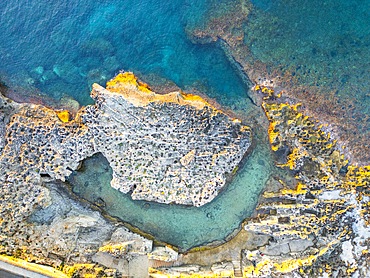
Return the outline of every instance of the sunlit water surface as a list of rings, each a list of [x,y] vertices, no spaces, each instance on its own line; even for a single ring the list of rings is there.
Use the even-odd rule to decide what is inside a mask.
[[[67,94],[78,100],[82,104],[92,103],[89,95],[91,84],[96,82],[102,85],[120,70],[131,70],[142,76],[153,75],[170,80],[183,89],[195,87],[212,97],[217,97],[218,101],[225,105],[230,105],[234,102],[245,98],[246,85],[242,82],[217,44],[195,45],[188,40],[185,29],[198,23],[207,9],[208,0],[183,0],[165,1],[151,0],[129,1],[87,0],[83,1],[63,0],[55,1],[23,0],[5,1],[0,6],[0,21],[1,25],[0,40],[1,73],[18,85],[33,86],[57,99]]]

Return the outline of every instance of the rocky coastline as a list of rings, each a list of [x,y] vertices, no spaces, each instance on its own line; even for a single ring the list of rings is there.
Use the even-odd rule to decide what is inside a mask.
[[[179,277],[321,277],[370,277],[370,205],[369,98],[365,67],[368,56],[368,37],[344,33],[333,40],[338,46],[333,49],[322,47],[329,38],[323,36],[316,45],[312,39],[297,38],[287,41],[290,25],[268,11],[270,5],[261,1],[262,8],[252,1],[210,1],[209,11],[205,11],[203,23],[187,23],[186,34],[193,44],[216,43],[250,91],[239,93],[254,102],[254,109],[242,110],[248,99],[222,108],[202,95],[182,92],[174,82],[155,75],[146,77],[158,87],[142,83],[132,72],[121,72],[104,87],[92,82],[106,82],[109,74],[119,70],[121,62],[115,52],[115,45],[104,39],[92,40],[81,46],[89,57],[78,61],[77,66],[63,59],[50,66],[37,66],[19,74],[24,84],[17,89],[17,84],[0,82],[0,268],[11,266],[49,277]],[[270,147],[269,161],[256,159],[256,169],[266,176],[264,189],[257,199],[257,193],[243,203],[259,199],[251,217],[246,218],[232,234],[203,246],[186,249],[168,244],[111,214],[106,209],[120,202],[105,202],[101,197],[102,190],[94,192],[97,198],[85,199],[76,193],[68,179],[72,174],[85,167],[83,163],[95,155],[104,157],[112,173],[111,186],[116,194],[126,194],[135,200],[145,200],[148,210],[153,201],[169,207],[173,206],[205,208],[220,195],[248,159],[248,152],[259,153],[256,142]],[[60,87],[46,86],[57,99],[82,84],[92,86],[91,99],[85,94],[74,95],[82,103],[93,103],[81,108],[76,100],[66,97],[59,103],[36,90],[33,85],[44,85],[57,79]],[[325,12],[336,6],[326,6],[314,17],[317,27],[336,20]],[[289,19],[308,15],[301,3],[292,1]],[[160,52],[163,60],[170,61],[181,50],[170,44]],[[143,46],[139,52],[143,54],[152,43],[152,39],[131,41],[133,47]],[[84,64],[96,55],[100,57],[100,62],[88,71]],[[218,224],[214,219],[226,219],[210,211],[206,220]],[[139,59],[152,66],[152,60],[139,55]],[[205,89],[194,82],[193,91]],[[184,63],[183,67],[193,69],[190,63]],[[348,27],[339,25],[341,32]],[[354,48],[353,55],[345,52]],[[361,13],[353,13],[360,19]],[[155,224],[163,232],[163,226]]]
[[[120,74],[107,83],[107,89],[95,84],[92,93],[95,104],[80,109],[74,116],[66,110],[56,111],[41,105],[14,102],[1,95],[0,153],[2,198],[1,203],[1,254],[33,262],[50,265],[67,273],[98,273],[106,275],[118,272],[140,271],[131,265],[134,257],[142,263],[151,260],[171,260],[178,253],[167,247],[152,247],[152,241],[135,234],[123,227],[115,225],[98,213],[71,199],[59,188],[70,174],[79,167],[81,161],[96,153],[102,153],[108,160],[113,170],[112,187],[124,193],[131,193],[132,198],[160,202],[199,206],[211,201],[234,173],[251,144],[251,133],[249,128],[214,107],[201,97],[178,92],[161,95],[152,92],[147,85],[139,81],[131,72]],[[122,265],[113,265],[113,257],[123,257]],[[79,269],[76,264],[91,263]],[[101,263],[105,266],[101,269],[93,263]],[[104,270],[110,266],[115,270]]]
[[[292,103],[273,87],[264,83],[254,86],[254,92],[259,98],[269,124],[268,133],[272,152],[276,153],[276,165],[288,174],[271,177],[252,218],[246,219],[240,232],[227,242],[217,247],[196,248],[187,253],[179,253],[172,247],[161,244],[129,230],[120,223],[106,217],[87,203],[82,203],[68,195],[62,182],[88,156],[98,152],[106,156],[115,174],[111,185],[121,191],[135,193],[143,183],[136,185],[134,189],[120,186],[128,184],[121,166],[131,167],[120,160],[130,157],[124,150],[131,152],[143,150],[137,147],[145,137],[139,130],[149,117],[155,122],[150,124],[161,131],[153,134],[181,134],[173,131],[187,130],[187,138],[196,138],[203,131],[198,148],[215,144],[220,148],[213,148],[214,153],[204,155],[207,163],[218,167],[214,173],[210,167],[198,179],[224,178],[224,184],[229,174],[233,173],[250,145],[250,129],[212,106],[201,97],[180,93],[157,95],[131,73],[122,73],[108,83],[106,89],[95,84],[92,94],[97,104],[83,108],[73,117],[66,111],[55,111],[40,105],[16,103],[1,96],[1,120],[0,131],[1,171],[6,174],[1,177],[2,192],[1,207],[1,260],[53,266],[57,277],[70,276],[117,277],[130,275],[134,277],[238,277],[269,277],[283,275],[287,277],[330,277],[366,276],[369,272],[369,258],[368,249],[370,237],[369,204],[370,167],[351,164],[346,155],[344,146],[330,135],[329,129],[302,109],[301,105]],[[212,199],[222,187],[215,183],[207,184],[202,181],[203,191],[196,187],[194,192],[187,191],[184,195],[174,194],[178,199],[170,199],[172,194],[160,187],[154,187],[137,197],[160,202],[173,202],[199,206]],[[179,154],[177,163],[171,160],[172,173],[179,171],[183,179],[190,175],[182,170],[195,171],[202,160],[196,161],[200,153],[189,141],[180,145],[173,135]],[[126,148],[122,138],[129,138],[137,145]],[[152,142],[166,141],[162,137],[154,136]],[[163,117],[167,119],[164,126],[156,126]],[[140,163],[140,156],[135,156],[131,163]],[[161,157],[161,146],[153,150]],[[138,166],[138,178],[144,176]],[[168,155],[168,149],[163,149],[162,155]],[[138,134],[125,134],[132,129]],[[215,142],[212,134],[218,134]],[[174,124],[182,123],[181,129]]]
[[[327,78],[323,72],[311,70],[299,65],[295,68],[288,67],[297,63],[290,54],[285,53],[280,55],[291,60],[291,65],[285,61],[275,60],[283,63],[279,65],[271,62],[265,62],[258,58],[254,52],[257,41],[262,45],[267,45],[266,50],[269,54],[262,51],[261,55],[272,56],[273,52],[280,53],[288,50],[282,48],[274,49],[274,44],[269,41],[268,33],[274,34],[273,30],[276,26],[272,23],[277,21],[275,17],[270,18],[268,13],[263,13],[249,1],[234,1],[232,5],[225,8],[214,6],[218,11],[215,16],[210,16],[208,20],[200,26],[187,29],[189,39],[195,43],[206,44],[212,42],[219,42],[226,55],[246,83],[251,85],[262,84],[272,87],[277,91],[284,92],[284,97],[295,103],[302,103],[309,114],[331,126],[331,130],[349,149],[347,154],[351,161],[358,165],[367,165],[370,159],[368,151],[362,151],[369,149],[369,123],[367,114],[368,106],[366,101],[360,102],[355,99],[363,94],[367,100],[366,88],[360,84],[367,84],[367,80],[361,80],[360,75],[353,74],[355,79],[360,78],[357,82],[351,81],[343,84],[334,78]],[[345,74],[347,70],[340,67],[336,68],[334,62],[330,65],[324,64],[319,67],[329,72],[333,71],[339,74]],[[255,104],[260,105],[260,99],[251,89],[249,96]],[[362,54],[367,54],[364,47]],[[361,55],[356,58],[362,60]],[[315,57],[312,53],[309,57]],[[347,50],[344,46],[343,51]]]

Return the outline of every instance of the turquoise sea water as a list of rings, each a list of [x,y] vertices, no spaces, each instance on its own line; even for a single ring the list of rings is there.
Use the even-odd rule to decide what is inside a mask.
[[[238,103],[238,109],[248,112],[253,106],[246,96],[248,85],[243,82],[217,43],[204,45],[193,44],[187,37],[185,29],[193,25],[200,24],[210,2],[206,0],[170,1],[145,0],[137,1],[124,1],[88,0],[83,2],[68,0],[48,2],[34,0],[24,1],[18,0],[4,3],[0,7],[1,22],[0,43],[1,71],[11,88],[12,84],[24,86],[25,90],[33,87],[57,99],[67,94],[84,104],[92,103],[89,97],[90,86],[94,81],[103,85],[121,69],[133,71],[145,80],[147,76],[156,76],[173,81],[178,86],[185,90],[194,87],[226,106],[233,107]],[[201,208],[192,208],[174,205],[164,205],[134,201],[110,187],[111,172],[103,162],[94,158],[87,161],[86,171],[75,175],[70,179],[76,193],[94,203],[104,202],[107,212],[153,235],[160,240],[171,243],[185,249],[217,240],[222,240],[240,226],[241,221],[250,214],[256,204],[257,198],[269,175],[270,169],[267,146],[263,146],[263,153],[255,153],[232,184],[212,203]]]
[[[230,105],[235,100],[245,97],[246,86],[232,69],[222,50],[216,44],[206,45],[194,45],[186,38],[185,27],[198,23],[206,9],[208,0],[186,0],[164,1],[152,0],[128,1],[88,0],[84,1],[62,0],[52,2],[36,0],[17,0],[13,1],[3,1],[0,7],[0,42],[1,72],[14,82],[27,86],[31,85],[58,99],[65,94],[71,95],[82,104],[90,103],[89,93],[91,83],[96,82],[103,85],[120,70],[131,70],[142,76],[153,74],[172,81],[182,88],[195,87],[212,97],[217,97],[221,103]]]

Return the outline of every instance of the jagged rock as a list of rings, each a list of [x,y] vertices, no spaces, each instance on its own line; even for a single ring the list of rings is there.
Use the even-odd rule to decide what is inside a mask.
[[[19,257],[60,268],[69,273],[88,273],[95,277],[101,266],[112,267],[124,274],[145,277],[148,266],[159,262],[154,255],[174,255],[175,262],[160,262],[163,267],[158,270],[150,268],[153,276],[190,274],[199,275],[215,275],[218,270],[224,277],[233,277],[232,265],[237,266],[235,272],[241,274],[236,262],[214,265],[211,261],[208,266],[192,264],[167,268],[167,264],[181,265],[181,256],[162,248],[151,250],[152,242],[121,227],[115,226],[99,214],[74,203],[53,187],[45,186],[45,180],[63,179],[79,166],[79,162],[98,151],[106,156],[114,172],[113,186],[122,191],[133,191],[133,196],[145,197],[164,202],[181,202],[181,197],[169,200],[166,194],[155,195],[157,191],[167,193],[162,187],[155,187],[155,182],[146,184],[148,191],[141,195],[136,191],[143,181],[132,181],[132,176],[145,176],[140,167],[152,169],[154,178],[168,178],[167,189],[182,191],[182,187],[176,187],[172,176],[165,176],[163,169],[186,179],[197,173],[197,181],[221,176],[224,181],[240,160],[250,143],[249,130],[216,109],[201,98],[177,93],[157,96],[130,74],[124,74],[108,83],[108,90],[96,85],[92,94],[97,103],[80,110],[73,121],[41,105],[17,104],[0,96],[0,173],[1,196],[0,201],[0,253],[15,254]],[[294,186],[285,184],[285,178],[275,180],[281,184],[264,192],[257,209],[256,217],[243,223],[245,229],[264,236],[254,245],[242,250],[235,247],[232,252],[241,254],[243,277],[300,276],[306,277],[327,275],[338,276],[367,277],[369,272],[370,209],[369,202],[370,166],[349,165],[336,141],[314,119],[303,114],[298,105],[276,102],[276,97],[270,89],[264,89],[267,94],[263,107],[270,122],[269,135],[272,150],[286,156],[277,166],[296,173]],[[194,193],[196,197],[182,203],[200,205],[208,201],[198,190],[204,185],[195,183],[196,188],[187,188],[186,194]],[[177,164],[165,155],[169,152],[157,142],[177,142]],[[211,166],[198,175],[195,167],[201,162]],[[200,131],[207,135],[194,144],[183,138],[197,139]],[[151,157],[152,164],[136,166],[147,159],[152,152],[159,158]],[[122,169],[132,162],[131,179]],[[204,188],[213,197],[221,187],[211,188]],[[208,148],[213,145],[212,151],[202,153],[195,145]],[[177,137],[173,135],[180,130],[187,130],[186,135]],[[155,132],[143,135],[144,126]],[[132,271],[139,266],[145,267],[139,274]],[[80,262],[97,262],[101,265],[84,264]],[[138,156],[136,152],[141,145],[142,153]],[[103,270],[113,276],[115,271]],[[169,122],[179,124],[170,126]]]

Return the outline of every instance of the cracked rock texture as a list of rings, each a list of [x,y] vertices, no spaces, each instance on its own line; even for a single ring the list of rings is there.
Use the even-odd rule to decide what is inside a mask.
[[[164,246],[154,246],[152,241],[130,231],[118,223],[110,222],[99,213],[73,199],[63,183],[63,179],[79,166],[79,161],[99,151],[106,156],[115,174],[112,184],[116,189],[156,201],[200,205],[212,199],[241,160],[250,143],[250,131],[199,97],[177,93],[157,96],[131,74],[126,72],[108,83],[107,89],[95,85],[92,94],[97,103],[79,111],[74,120],[64,111],[55,111],[39,105],[18,104],[0,96],[0,183],[1,187],[0,208],[0,256],[7,255],[60,269],[69,276],[104,277],[122,275],[137,277],[148,277],[148,268],[150,277],[180,277],[187,275],[221,277],[369,277],[370,218],[370,166],[357,166],[346,159],[346,149],[329,134],[329,126],[322,125],[295,104],[275,93],[273,89],[262,84],[255,87],[256,93],[264,96],[262,106],[269,121],[268,133],[272,150],[276,155],[276,164],[290,174],[270,178],[269,183],[261,197],[254,217],[245,221],[241,232],[229,242],[212,250],[199,250],[193,259]],[[163,183],[155,188],[154,176]],[[205,262],[200,265],[199,256]],[[199,138],[197,145],[192,141]]]
[[[95,152],[101,152],[108,160],[113,170],[113,178],[111,186],[125,193],[132,191],[132,199],[142,199],[166,203],[175,203],[199,206],[211,201],[225,184],[227,179],[237,167],[250,145],[250,129],[241,125],[240,121],[231,118],[208,103],[200,97],[193,95],[187,95],[177,92],[164,95],[158,95],[149,90],[146,85],[138,82],[132,74],[126,72],[107,82],[107,90],[95,85],[92,94],[97,104],[88,108],[81,118],[84,123],[89,127],[93,138]]]
[[[256,94],[263,96],[262,106],[269,121],[268,133],[272,151],[276,153],[276,165],[282,168],[287,175],[280,173],[269,180],[256,208],[254,217],[245,221],[243,228],[248,235],[242,238],[242,231],[232,241],[238,241],[231,249],[219,247],[218,252],[212,253],[212,250],[200,251],[201,254],[194,255],[194,260],[185,260],[192,267],[175,268],[162,268],[151,272],[155,274],[160,273],[169,277],[181,277],[180,273],[204,275],[201,266],[194,266],[201,257],[203,263],[206,259],[206,255],[218,259],[233,252],[232,262],[233,266],[232,273],[224,277],[370,277],[370,255],[369,251],[370,241],[370,166],[359,166],[352,164],[345,158],[346,150],[328,131],[330,127],[321,124],[302,110],[300,104],[293,104],[275,92],[273,88],[261,84],[255,86]],[[251,247],[242,247],[248,240],[256,242],[260,236],[265,236],[263,244]]]

